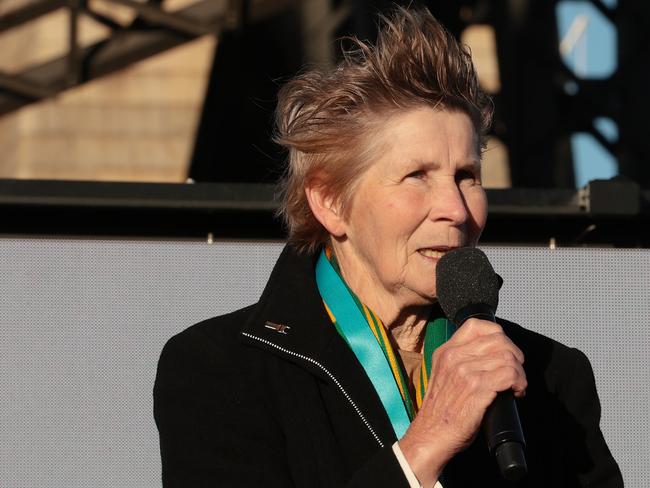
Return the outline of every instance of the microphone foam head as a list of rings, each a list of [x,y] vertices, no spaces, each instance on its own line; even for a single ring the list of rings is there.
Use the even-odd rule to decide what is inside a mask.
[[[454,321],[459,311],[468,305],[483,304],[490,306],[492,311],[496,311],[498,303],[498,294],[500,286],[500,281],[487,257],[480,249],[466,247],[455,249],[446,253],[438,262],[436,268],[436,287],[437,297],[441,307],[449,319]]]

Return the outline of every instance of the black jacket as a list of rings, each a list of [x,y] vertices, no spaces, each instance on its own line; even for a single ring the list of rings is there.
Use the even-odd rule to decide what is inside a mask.
[[[154,393],[154,413],[160,434],[164,487],[174,487],[409,487],[391,448],[396,439],[387,416],[378,397],[359,362],[328,319],[315,283],[313,256],[300,256],[288,246],[282,253],[258,304],[197,324],[172,338],[161,353]],[[527,443],[528,478],[516,486],[554,488],[568,486],[623,487],[620,472],[599,430],[600,408],[591,367],[584,354],[509,322],[500,321],[507,335],[520,347],[526,356],[525,368],[529,385],[526,397],[517,403]],[[514,486],[502,480],[480,434],[472,446],[448,463],[442,479],[445,488]]]

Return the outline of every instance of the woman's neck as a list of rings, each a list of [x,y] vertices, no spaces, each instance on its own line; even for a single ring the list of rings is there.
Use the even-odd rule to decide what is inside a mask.
[[[414,352],[421,352],[424,341],[425,328],[431,309],[431,304],[406,304],[402,297],[397,293],[392,293],[376,285],[377,281],[374,276],[366,271],[350,265],[340,254],[336,254],[340,271],[346,283],[362,302],[367,306],[379,317],[386,328],[391,334],[399,349]]]
[[[394,322],[387,327],[391,334],[399,349],[418,353],[422,351],[428,315],[420,316],[416,313],[407,316],[401,321]]]

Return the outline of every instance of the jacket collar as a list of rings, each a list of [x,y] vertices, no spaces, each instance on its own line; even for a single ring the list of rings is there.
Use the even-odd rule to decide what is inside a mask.
[[[254,312],[246,323],[242,331],[246,336],[252,335],[274,345],[319,361],[327,361],[327,352],[331,345],[332,341],[341,340],[325,311],[315,281],[315,254],[299,254],[291,245],[287,245],[283,250],[273,270]],[[272,347],[273,351],[282,354],[280,349]]]
[[[318,254],[299,254],[293,246],[287,245],[282,252],[257,305],[242,330],[242,340],[245,344],[262,349],[296,364],[327,382],[339,382],[371,422],[375,430],[385,443],[391,443],[396,439],[391,424],[378,396],[361,365],[347,344],[339,335],[326,312],[316,284],[315,265]]]

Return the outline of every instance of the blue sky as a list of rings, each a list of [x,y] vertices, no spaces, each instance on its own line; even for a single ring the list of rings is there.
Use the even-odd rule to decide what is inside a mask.
[[[560,40],[563,40],[563,61],[581,78],[606,78],[615,71],[617,64],[617,42],[615,26],[588,1],[565,0],[559,2],[556,9]],[[571,142],[573,153],[577,188],[583,187],[588,181],[595,179],[607,179],[618,174],[617,160],[588,133],[576,133]],[[618,136],[618,128],[612,120],[602,117],[595,122],[596,127],[608,140],[615,140]],[[611,8],[616,6],[617,0],[603,0],[604,4]],[[567,85],[567,91],[574,91],[575,87]]]

